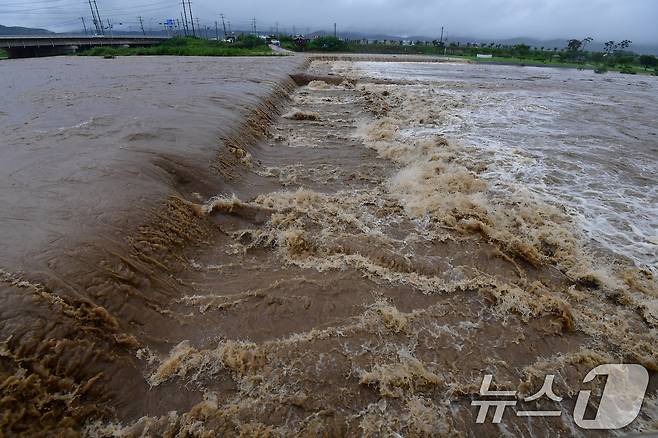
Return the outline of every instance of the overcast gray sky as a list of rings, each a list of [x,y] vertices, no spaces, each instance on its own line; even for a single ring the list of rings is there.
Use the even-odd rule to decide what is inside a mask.
[[[308,30],[333,29],[333,23],[337,21],[339,31],[375,32],[399,35],[415,35],[438,36],[443,25],[450,35],[469,36],[485,39],[517,37],[554,38],[580,38],[591,36],[598,40],[619,40],[627,38],[636,43],[658,44],[658,0],[375,0],[342,0],[324,1],[302,0],[236,0],[219,2],[215,0],[192,0],[193,13],[200,18],[202,24],[213,26],[222,11],[230,21],[233,30],[248,29],[251,18],[256,18],[258,29],[267,32],[278,22],[281,30],[304,32]],[[0,5],[0,24],[45,27],[58,32],[80,27],[80,15],[91,21],[87,0],[1,0]],[[143,16],[147,27],[155,27],[165,18],[180,18],[180,0],[97,0],[102,19],[110,18],[117,28],[137,30],[137,16]]]

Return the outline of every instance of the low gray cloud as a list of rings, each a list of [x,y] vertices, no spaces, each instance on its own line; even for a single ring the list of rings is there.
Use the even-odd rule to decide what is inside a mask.
[[[192,4],[193,12],[204,26],[214,27],[214,21],[219,21],[219,14],[223,12],[234,30],[250,29],[250,19],[255,18],[258,29],[268,32],[278,24],[280,30],[303,32],[307,30],[331,30],[335,21],[340,31],[433,36],[438,36],[442,25],[451,36],[469,36],[482,39],[499,39],[515,37],[532,37],[544,39],[593,36],[597,40],[618,40],[628,38],[637,43],[658,44],[658,0],[620,1],[616,0],[338,0],[327,2],[297,0],[216,2],[212,0],[194,0]],[[6,0],[0,7],[0,24],[48,27],[57,31],[79,28],[81,15],[90,21],[89,5],[83,0]],[[146,27],[157,28],[164,18],[180,18],[181,6],[178,0],[96,0],[103,18],[109,18],[118,29],[138,29],[137,16],[144,16]]]

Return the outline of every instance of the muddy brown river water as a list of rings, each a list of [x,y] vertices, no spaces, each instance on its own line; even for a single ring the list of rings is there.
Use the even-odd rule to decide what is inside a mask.
[[[517,67],[292,57],[252,58],[59,58],[0,62],[5,91],[0,100],[0,242],[0,362],[2,429],[7,435],[168,436],[595,436],[575,425],[572,415],[583,377],[598,364],[627,362],[642,364],[652,379],[640,415],[622,433],[656,431],[658,408],[656,395],[658,299],[656,280],[656,79]],[[507,413],[500,424],[476,424],[476,400],[484,374],[493,374],[499,388],[535,395],[547,374],[553,374],[563,416],[548,418],[521,418]]]

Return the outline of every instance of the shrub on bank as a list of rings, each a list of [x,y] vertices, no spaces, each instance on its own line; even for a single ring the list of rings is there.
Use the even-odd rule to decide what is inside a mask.
[[[346,43],[342,40],[338,38],[331,36],[325,36],[323,37],[319,37],[312,40],[308,43],[307,48],[312,51],[332,52],[343,51],[347,48]]]
[[[146,47],[96,47],[83,51],[79,55],[88,56],[102,56],[106,57],[119,56],[148,55],[155,56],[256,56],[271,55],[272,52],[262,39],[256,37],[244,38],[239,38],[237,42],[233,44],[220,41],[213,41],[192,37],[174,37],[158,45]]]

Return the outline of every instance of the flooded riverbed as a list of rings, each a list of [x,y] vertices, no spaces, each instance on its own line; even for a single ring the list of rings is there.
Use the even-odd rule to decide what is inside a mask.
[[[606,100],[619,76],[599,77],[579,72],[451,64],[319,61],[287,60],[189,60],[186,82],[172,84],[185,108],[158,94],[141,97],[173,114],[191,112],[183,120],[152,118],[148,129],[125,131],[135,117],[142,118],[150,111],[121,102],[103,132],[112,139],[93,151],[129,148],[133,141],[148,141],[150,158],[164,140],[138,134],[171,129],[179,135],[155,161],[139,161],[134,151],[111,162],[94,152],[87,163],[61,162],[57,179],[1,189],[19,209],[21,190],[59,189],[72,168],[84,176],[87,166],[112,163],[102,179],[79,183],[83,215],[52,222],[50,214],[19,216],[36,229],[55,227],[62,239],[25,239],[6,218],[2,228],[18,242],[50,256],[27,258],[9,249],[3,271],[3,372],[7,429],[16,431],[34,428],[71,429],[98,436],[204,435],[327,436],[362,434],[368,436],[507,435],[588,435],[575,427],[571,414],[582,377],[596,365],[621,361],[641,364],[654,373],[658,368],[655,344],[658,313],[651,229],[656,222],[651,119],[639,109],[634,124],[606,123],[597,112],[578,110],[590,100]],[[563,417],[523,419],[508,415],[501,424],[476,425],[473,405],[484,374],[494,374],[499,385],[526,395],[539,391],[546,373],[556,374],[554,390],[563,398]],[[639,417],[627,430],[655,430],[656,400],[653,386]],[[6,131],[14,150],[41,144],[15,121]],[[125,72],[141,67],[129,63],[89,94],[113,96],[111,83],[132,84]],[[597,147],[615,151],[614,145],[638,152],[623,162],[593,158]],[[69,136],[61,142],[77,160],[89,149]],[[615,210],[614,196],[600,190],[602,184],[633,199]],[[69,120],[61,126],[98,136],[96,129]],[[149,71],[166,82],[180,69],[174,64],[160,77],[155,63]],[[207,97],[200,111],[192,104],[215,86],[215,101]],[[21,163],[9,167],[4,181],[14,181]],[[655,92],[655,83],[640,78],[629,80]],[[117,206],[109,214],[84,215],[105,209],[105,203]],[[115,174],[116,163],[125,164],[132,172]],[[637,140],[626,140],[621,129],[632,129]],[[581,76],[588,91],[577,97]],[[90,102],[87,113],[105,114]],[[614,176],[596,178],[602,168]],[[646,108],[657,105],[648,93]]]

